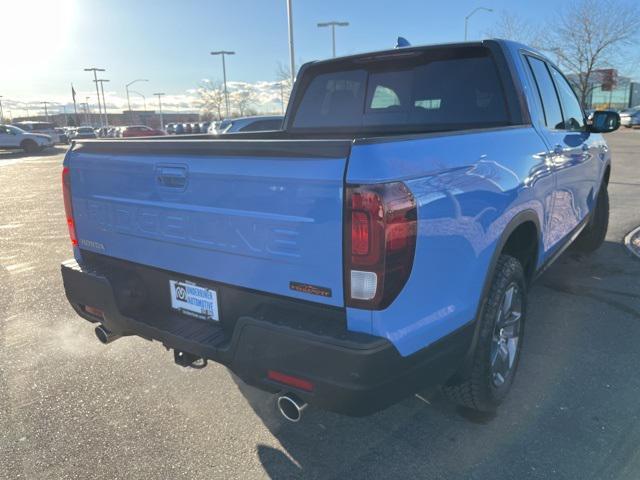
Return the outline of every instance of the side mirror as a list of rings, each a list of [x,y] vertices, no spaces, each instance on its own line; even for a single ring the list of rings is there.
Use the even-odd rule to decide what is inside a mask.
[[[596,111],[589,117],[588,123],[589,131],[596,133],[607,133],[612,132],[618,129],[620,125],[620,117],[618,113],[613,111]]]

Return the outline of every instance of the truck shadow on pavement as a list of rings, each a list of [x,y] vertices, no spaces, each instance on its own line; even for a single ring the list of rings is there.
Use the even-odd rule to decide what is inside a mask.
[[[530,292],[527,328],[520,368],[511,394],[495,416],[472,414],[449,403],[437,389],[412,397],[369,417],[351,418],[309,408],[298,424],[287,423],[276,410],[274,397],[246,385],[239,379],[233,378],[254,411],[283,448],[259,444],[257,453],[267,475],[272,478],[471,478],[607,478],[624,474],[640,440],[640,423],[628,421],[639,416],[640,381],[629,382],[629,371],[640,364],[640,353],[636,343],[640,337],[640,265],[619,242],[607,242],[589,257],[568,251],[534,284]],[[612,449],[602,450],[602,444],[612,444]],[[588,451],[603,453],[589,456]]]

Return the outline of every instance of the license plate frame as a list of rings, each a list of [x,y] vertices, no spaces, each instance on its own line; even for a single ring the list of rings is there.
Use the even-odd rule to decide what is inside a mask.
[[[172,309],[186,315],[204,320],[215,322],[220,322],[219,311],[218,293],[215,289],[199,285],[191,281],[169,279],[169,290],[171,305]]]

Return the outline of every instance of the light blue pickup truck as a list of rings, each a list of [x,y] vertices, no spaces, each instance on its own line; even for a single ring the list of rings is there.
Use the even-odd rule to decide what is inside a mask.
[[[588,122],[565,76],[546,57],[524,45],[498,40],[404,48],[307,63],[299,72],[282,130],[207,137],[75,141],[66,156],[62,175],[65,210],[75,257],[61,265],[67,298],[80,316],[97,325],[96,334],[104,344],[129,335],[162,342],[181,366],[202,367],[210,360],[225,365],[246,382],[274,394],[280,411],[289,420],[298,421],[307,404],[353,416],[373,413],[424,387],[438,385],[459,404],[491,412],[502,402],[514,381],[526,322],[526,295],[531,282],[570,244],[586,254],[602,245],[607,229],[610,152],[601,134],[617,129],[620,121],[615,112],[595,112]]]

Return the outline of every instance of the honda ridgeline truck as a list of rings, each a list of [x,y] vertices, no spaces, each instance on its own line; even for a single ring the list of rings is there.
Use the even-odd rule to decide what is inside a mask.
[[[307,404],[353,416],[375,412],[424,387],[438,385],[460,404],[483,411],[493,410],[503,401],[515,378],[526,322],[526,295],[532,281],[571,244],[586,253],[602,245],[607,229],[610,152],[601,134],[620,126],[615,112],[596,112],[588,123],[573,90],[559,68],[538,52],[520,44],[500,40],[404,48],[307,63],[299,72],[282,130],[229,135],[135,140],[84,140],[74,142],[66,156],[62,174],[65,210],[75,258],[61,264],[67,298],[80,317],[97,324],[96,334],[103,343],[133,335],[163,343],[181,366],[202,366],[209,360],[224,364],[246,383],[277,394],[279,408],[288,419],[297,420]]]

